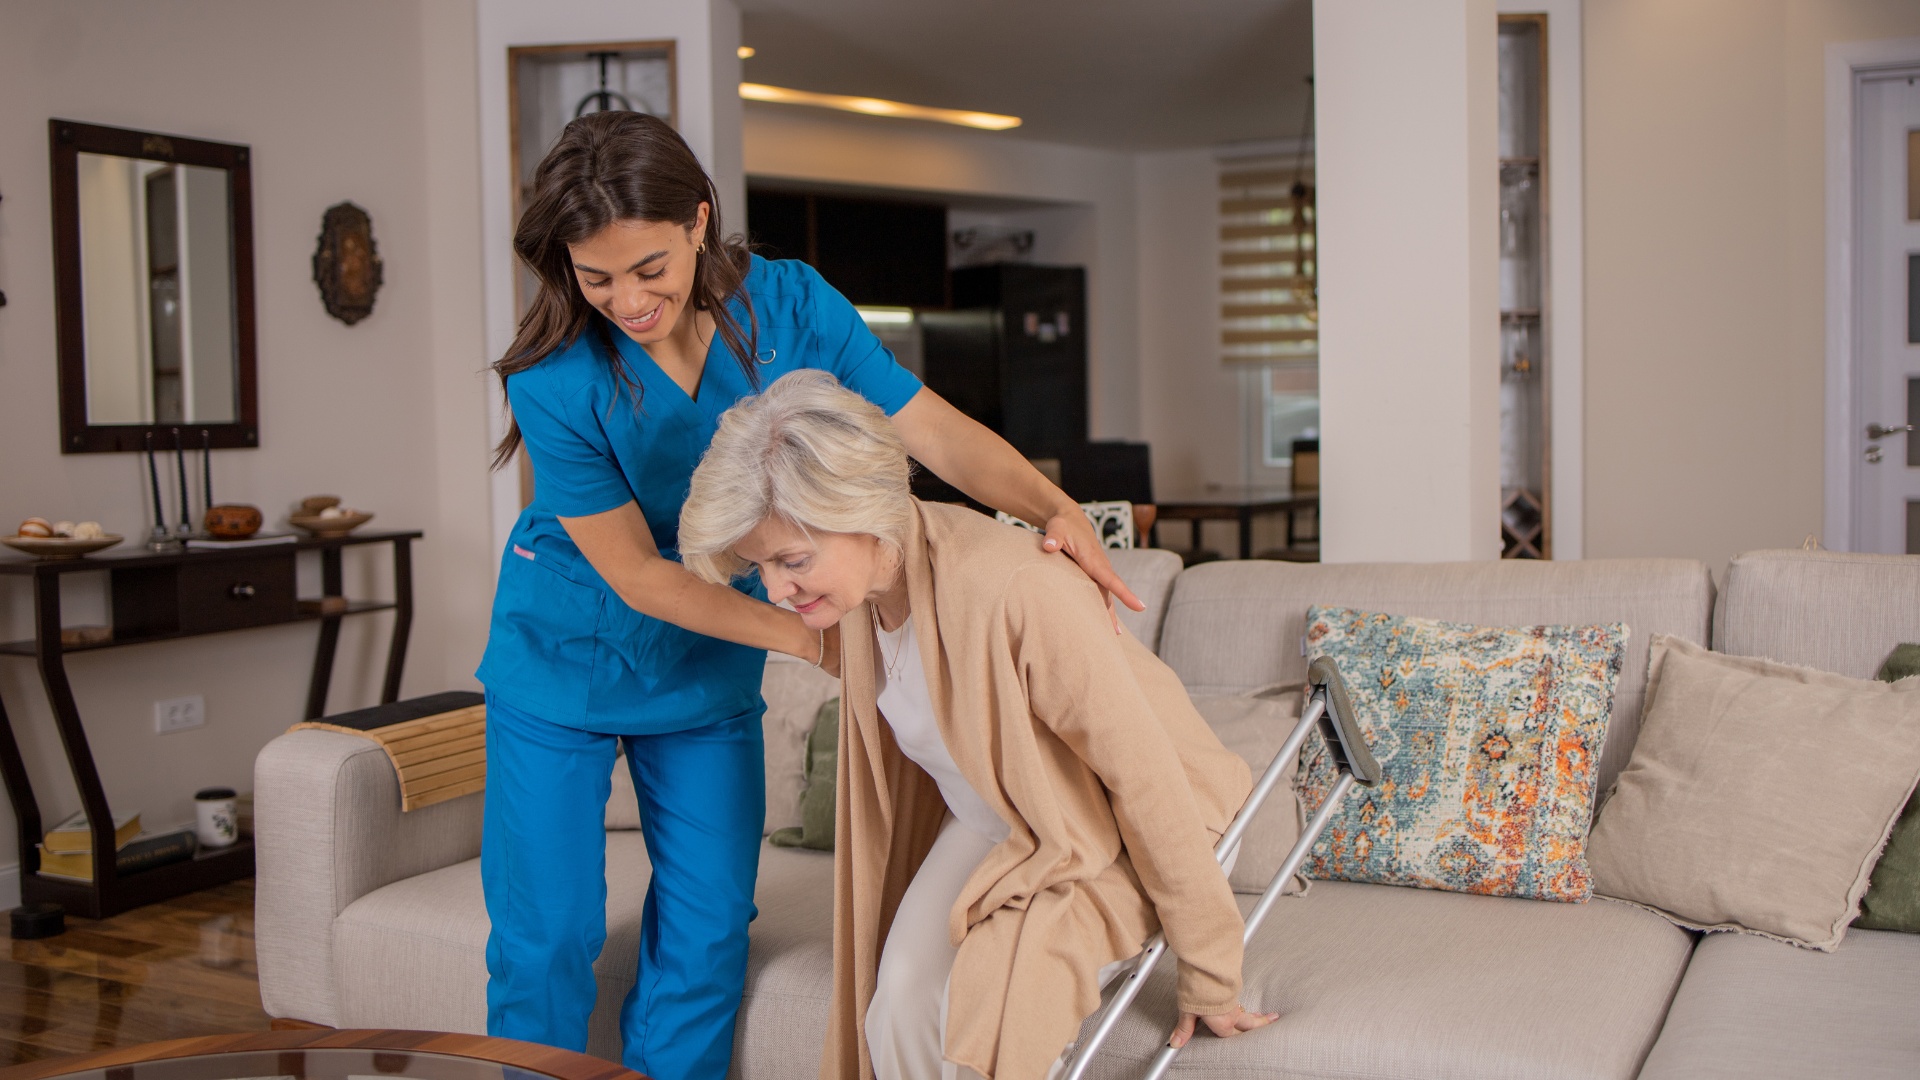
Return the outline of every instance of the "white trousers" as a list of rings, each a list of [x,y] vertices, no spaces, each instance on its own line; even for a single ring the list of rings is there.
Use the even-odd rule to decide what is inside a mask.
[[[969,876],[996,844],[948,815],[931,850],[904,894],[882,951],[874,996],[865,1018],[865,1036],[878,1080],[979,1080],[976,1071],[945,1061],[943,1053],[949,977],[958,950],[949,943],[949,914]],[[1103,966],[1098,979],[1103,987],[1131,962],[1130,958]],[[1064,1064],[1057,1060],[1047,1074],[1050,1080],[1064,1073]],[[995,1080],[1032,1080],[1020,1077],[1000,1077]]]

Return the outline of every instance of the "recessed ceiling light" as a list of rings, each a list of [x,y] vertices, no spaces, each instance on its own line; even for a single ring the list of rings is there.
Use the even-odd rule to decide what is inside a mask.
[[[737,47],[737,56],[741,59],[747,59],[752,57],[756,54],[756,50],[752,47],[744,45]]]
[[[814,106],[875,116],[934,121],[987,130],[1004,130],[1020,126],[1023,121],[1017,116],[915,105],[876,98],[818,93],[743,81],[739,91],[742,98],[753,101]]]

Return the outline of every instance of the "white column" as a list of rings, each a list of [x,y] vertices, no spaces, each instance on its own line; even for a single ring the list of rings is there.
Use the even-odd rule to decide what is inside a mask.
[[[1314,7],[1320,304],[1323,559],[1332,562],[1488,560],[1499,556],[1496,8],[1493,0],[1316,0]]]
[[[729,233],[747,233],[745,194],[743,104],[737,91],[742,78],[742,63],[737,51],[743,43],[741,13],[733,0],[709,0],[710,37],[709,41],[710,67],[707,80],[711,94],[711,150],[701,157],[718,189],[724,225]]]
[[[427,262],[433,269],[422,281],[429,338],[433,463],[432,506],[416,509],[425,519],[433,555],[415,561],[416,595],[434,598],[417,609],[414,640],[422,647],[409,665],[409,685],[451,689],[480,689],[472,674],[485,647],[500,549],[491,532],[489,397],[497,394],[498,381],[482,371],[482,361],[493,359],[484,331],[483,238],[497,223],[483,222],[477,58],[477,10],[471,0],[430,0],[420,6],[423,158],[425,167]]]

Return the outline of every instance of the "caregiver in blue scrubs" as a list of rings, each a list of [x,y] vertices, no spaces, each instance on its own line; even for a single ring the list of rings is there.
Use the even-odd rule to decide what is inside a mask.
[[[653,871],[645,903],[636,981],[621,1010],[625,1065],[662,1080],[723,1080],[744,981],[764,807],[760,680],[767,649],[838,671],[838,638],[807,629],[795,613],[768,604],[757,578],[730,588],[699,581],[678,563],[676,527],[691,475],[726,408],[792,369],[822,368],[890,414],[914,459],[973,498],[1046,527],[1045,547],[1070,554],[1097,583],[1137,610],[1141,605],[1115,576],[1084,514],[1006,443],[921,386],[877,341],[848,302],[805,263],[764,260],[721,231],[715,188],[687,146],[667,123],[639,113],[605,112],[572,121],[541,164],[513,245],[539,286],[511,349],[497,364],[515,423],[496,453],[496,467],[523,445],[534,469],[535,497],[516,523],[502,562],[481,679],[487,694],[487,782],[481,870],[492,929],[488,947],[488,1033],[583,1051],[597,991],[592,967],[605,939],[605,807],[618,748],[625,744]]]

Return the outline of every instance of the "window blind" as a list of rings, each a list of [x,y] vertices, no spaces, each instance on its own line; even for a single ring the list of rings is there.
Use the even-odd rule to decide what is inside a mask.
[[[1235,160],[1221,165],[1220,242],[1222,357],[1229,364],[1311,369],[1318,365],[1314,180],[1311,161],[1287,156]]]

